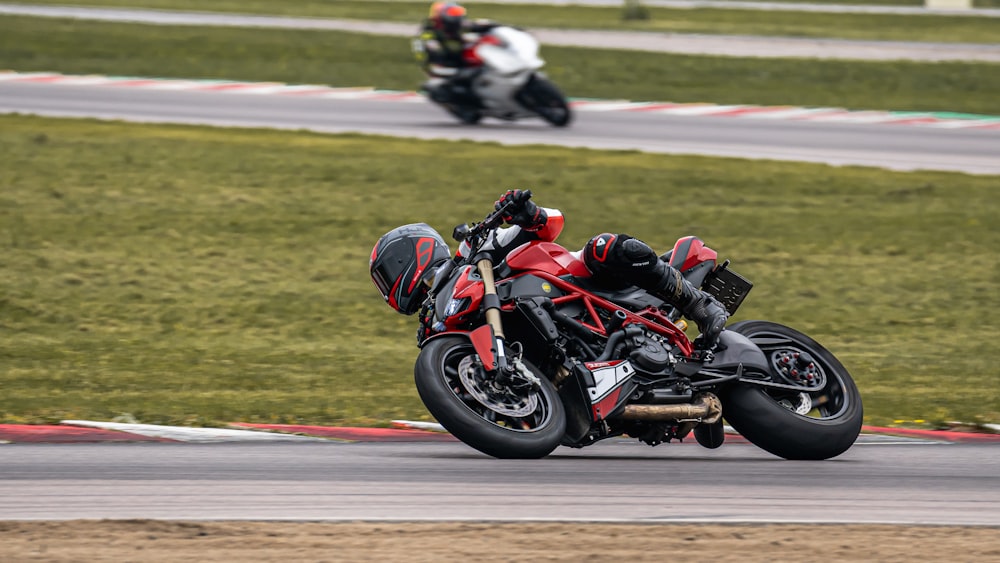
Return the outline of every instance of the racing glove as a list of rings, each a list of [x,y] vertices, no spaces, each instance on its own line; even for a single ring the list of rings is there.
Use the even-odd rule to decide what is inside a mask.
[[[495,209],[499,210],[510,204],[504,213],[503,218],[506,223],[518,226],[528,231],[536,231],[544,226],[547,220],[547,214],[533,202],[530,200],[531,194],[529,190],[514,189],[506,191],[495,203]]]

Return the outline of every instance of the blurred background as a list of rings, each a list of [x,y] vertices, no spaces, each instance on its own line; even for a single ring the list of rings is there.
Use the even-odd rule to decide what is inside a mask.
[[[767,160],[577,148],[585,141],[531,145],[409,138],[358,133],[326,134],[299,128],[231,128],[45,116],[15,108],[0,79],[0,387],[0,423],[40,423],[71,419],[125,419],[154,424],[211,425],[237,421],[382,426],[394,419],[430,420],[412,385],[416,321],[388,309],[370,281],[365,263],[378,236],[397,225],[425,220],[447,235],[457,223],[481,219],[506,188],[531,188],[539,205],[562,209],[568,224],[559,242],[574,250],[597,232],[628,232],[664,252],[682,235],[697,234],[756,285],[735,320],[766,319],[794,326],[827,345],[853,373],[865,400],[866,423],[909,426],[980,425],[1000,421],[997,351],[1000,272],[997,175],[803,163],[778,154]],[[546,74],[572,99],[835,108],[860,111],[931,113],[990,123],[1000,112],[1000,56],[1000,4],[995,0],[888,0],[857,2],[552,2],[464,2],[470,15],[519,26],[540,36]],[[255,0],[24,0],[0,6],[0,69],[16,74],[45,73],[317,85],[413,92],[425,78],[410,49],[430,3],[385,1]],[[461,126],[430,102],[406,106],[428,129]],[[615,137],[614,123],[597,135],[586,127],[591,114],[580,112],[566,134]],[[877,57],[906,45],[938,56]],[[995,145],[998,131],[984,128],[974,140]],[[947,146],[947,130],[911,130],[913,135],[933,135]],[[860,144],[869,128],[837,132]],[[669,39],[676,48],[643,46],[654,37]],[[234,96],[231,111],[259,112]],[[516,122],[512,136],[541,125]],[[226,23],[209,17],[261,17]]]

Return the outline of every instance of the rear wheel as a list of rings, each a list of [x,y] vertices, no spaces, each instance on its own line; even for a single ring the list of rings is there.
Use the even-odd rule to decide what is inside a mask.
[[[465,96],[463,97],[455,93],[453,86],[446,83],[433,86],[426,82],[421,88],[427,95],[430,100],[440,106],[451,115],[463,123],[473,125],[479,123],[483,117],[482,111],[473,103],[463,103]]]
[[[519,96],[519,101],[530,110],[535,112],[552,125],[559,127],[567,126],[573,117],[565,96],[553,83],[539,76],[534,76],[525,86]]]
[[[523,369],[539,380],[535,385],[514,387],[496,384],[491,375],[485,371],[469,339],[457,337],[440,337],[426,344],[417,359],[415,367],[415,383],[423,403],[442,426],[466,444],[486,454],[499,458],[540,458],[549,454],[558,446],[565,431],[565,412],[557,391],[549,380],[527,361],[522,363]]]
[[[460,106],[453,104],[448,104],[445,107],[448,112],[463,123],[470,125],[474,125],[479,123],[484,116],[480,110],[473,108]]]
[[[808,460],[828,459],[841,454],[851,447],[859,435],[862,426],[863,410],[860,393],[846,368],[827,350],[813,339],[789,327],[766,321],[743,321],[726,328],[748,337],[761,349],[770,362],[772,381],[779,384],[794,385],[806,390],[791,390],[745,383],[734,384],[722,391],[723,415],[733,428],[754,444],[773,454],[787,459]]]

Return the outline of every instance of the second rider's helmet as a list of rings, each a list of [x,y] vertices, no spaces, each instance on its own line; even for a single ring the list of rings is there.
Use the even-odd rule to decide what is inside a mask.
[[[374,283],[388,304],[400,313],[408,315],[415,313],[423,303],[430,288],[429,283],[437,267],[450,258],[450,251],[446,243],[439,233],[425,223],[416,223],[395,228],[382,236],[374,246],[370,259],[370,273]]]
[[[451,39],[458,39],[461,35],[464,22],[466,15],[466,9],[457,3],[440,3],[436,2],[431,6],[430,20],[435,28],[443,32],[445,36]]]

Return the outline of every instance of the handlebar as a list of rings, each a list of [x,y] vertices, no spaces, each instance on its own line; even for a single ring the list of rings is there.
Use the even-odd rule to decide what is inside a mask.
[[[474,237],[478,237],[489,231],[496,229],[503,224],[506,213],[511,207],[522,204],[530,199],[532,195],[530,190],[523,190],[521,198],[515,201],[510,201],[500,208],[488,214],[482,222],[470,224],[465,224],[455,227],[453,234],[453,238],[460,242]]]
[[[519,198],[508,202],[504,205],[487,215],[482,222],[470,224],[462,224],[455,227],[453,233],[453,238],[459,242],[468,242],[471,251],[462,258],[457,252],[455,257],[443,267],[453,268],[458,264],[469,264],[478,257],[479,252],[485,239],[484,235],[503,224],[505,216],[511,207],[521,205],[532,197],[531,190],[523,190]],[[501,326],[497,317],[494,330],[502,336]],[[437,294],[437,282],[432,289],[432,293]],[[487,278],[487,274],[483,273],[484,282]]]

